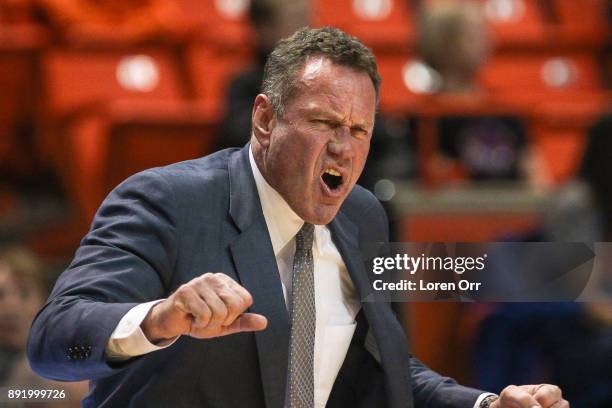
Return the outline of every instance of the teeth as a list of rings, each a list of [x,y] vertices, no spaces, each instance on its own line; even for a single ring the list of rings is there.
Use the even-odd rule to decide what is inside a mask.
[[[325,170],[325,173],[327,173],[333,176],[341,176],[341,174],[337,171],[333,169],[329,168]]]

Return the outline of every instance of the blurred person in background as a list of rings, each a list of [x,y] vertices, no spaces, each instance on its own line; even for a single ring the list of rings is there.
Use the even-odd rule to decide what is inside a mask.
[[[218,148],[241,147],[248,142],[251,126],[252,102],[260,92],[264,65],[268,55],[280,39],[288,36],[299,28],[308,25],[310,19],[309,2],[305,0],[252,0],[249,5],[248,16],[254,30],[255,40],[255,56],[252,67],[238,74],[230,83],[227,94],[226,115],[222,122]]]
[[[476,385],[494,390],[500,389],[508,382],[552,381],[562,387],[568,401],[575,407],[606,408],[612,406],[612,311],[612,305],[604,303],[510,303],[498,305],[495,311],[482,322],[474,350],[474,364],[476,368]],[[608,114],[592,127],[577,178],[559,187],[552,197],[550,206],[546,210],[541,228],[533,236],[525,237],[524,241],[580,242],[591,243],[612,240],[612,147],[612,115]],[[604,282],[602,289],[612,293],[612,282]]]
[[[475,101],[480,99],[484,105],[488,95],[479,82],[479,74],[490,53],[491,45],[487,23],[480,3],[441,0],[426,3],[421,11],[417,49],[419,55],[430,71],[433,79],[431,93],[444,97],[470,98]],[[535,157],[528,149],[523,125],[517,117],[495,115],[478,116],[452,116],[440,118],[438,125],[439,155],[434,163],[433,173],[441,180],[460,181],[465,179],[480,180],[516,180],[522,178],[529,169],[540,169],[534,161]]]
[[[31,390],[53,389],[64,390],[69,399],[58,401],[54,404],[35,403],[37,407],[74,407],[78,407],[87,390],[87,382],[71,383],[62,383],[45,380],[34,373],[30,368],[25,355],[25,348],[29,327],[37,312],[43,305],[48,294],[49,284],[47,277],[39,260],[32,252],[20,246],[14,245],[0,248],[0,386],[8,389]]]
[[[436,87],[436,92],[447,93],[474,93],[483,91],[478,81],[479,71],[488,58],[491,46],[487,24],[482,9],[478,3],[472,2],[461,2],[444,0],[426,2],[421,11],[419,27],[417,50],[424,62],[439,75],[439,82]]]

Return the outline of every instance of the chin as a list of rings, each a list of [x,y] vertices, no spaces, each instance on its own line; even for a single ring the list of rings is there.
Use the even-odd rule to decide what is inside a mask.
[[[307,222],[317,225],[326,225],[332,222],[339,210],[339,206],[323,206],[323,208],[314,209],[310,211],[307,217],[301,217]]]

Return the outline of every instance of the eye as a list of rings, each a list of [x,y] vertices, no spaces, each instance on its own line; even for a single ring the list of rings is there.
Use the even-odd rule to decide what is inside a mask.
[[[364,128],[359,127],[355,127],[350,129],[353,136],[359,139],[368,139],[370,136],[370,132]]]
[[[311,121],[316,129],[323,130],[332,130],[338,127],[338,124],[330,120],[326,119],[313,119]]]

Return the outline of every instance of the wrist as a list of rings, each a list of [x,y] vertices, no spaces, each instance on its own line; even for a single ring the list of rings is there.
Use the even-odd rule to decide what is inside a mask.
[[[158,314],[158,307],[161,303],[153,306],[149,311],[145,318],[142,322],[140,326],[145,336],[150,343],[154,344],[158,344],[170,340],[176,336],[171,335],[163,330],[159,323]]]
[[[498,404],[494,403],[499,399],[499,396],[497,395],[492,394],[487,396],[480,402],[479,408],[495,408]]]

